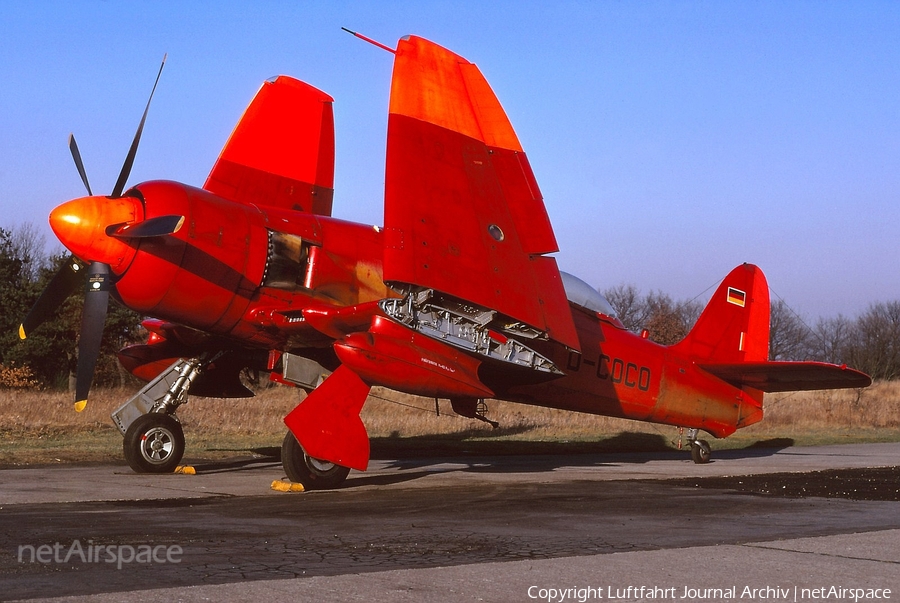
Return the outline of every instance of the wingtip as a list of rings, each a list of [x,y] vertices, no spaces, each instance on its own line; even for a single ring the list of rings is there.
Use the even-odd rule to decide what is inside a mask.
[[[74,407],[75,411],[80,413],[81,412],[85,409],[87,404],[87,400],[83,400],[79,401],[75,401]]]

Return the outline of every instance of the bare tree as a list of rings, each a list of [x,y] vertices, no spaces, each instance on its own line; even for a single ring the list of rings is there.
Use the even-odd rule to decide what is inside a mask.
[[[602,292],[615,310],[619,318],[627,329],[636,333],[646,329],[651,340],[664,345],[670,345],[682,340],[695,322],[702,309],[701,305],[692,301],[674,302],[670,296],[659,291],[652,292],[642,297],[639,290],[632,285],[620,285]]]
[[[857,320],[854,336],[849,344],[847,359],[849,364],[869,374],[874,378],[890,380],[900,377],[900,301],[873,304]]]
[[[818,361],[839,364],[847,363],[849,347],[855,336],[854,332],[856,328],[855,323],[849,319],[840,314],[836,318],[819,318],[810,338],[810,358]]]
[[[645,298],[645,303],[647,307],[647,315],[644,327],[649,331],[649,339],[663,345],[670,345],[678,342],[687,334],[688,328],[681,319],[677,309],[677,304],[666,294],[651,291]]]
[[[22,261],[22,276],[30,281],[36,280],[42,268],[46,267],[48,263],[45,252],[46,240],[45,236],[39,232],[32,222],[24,222],[9,230],[9,241],[12,254]]]
[[[639,332],[645,323],[647,309],[638,289],[633,285],[622,284],[606,290],[603,293],[616,312],[617,316],[628,331]]]
[[[812,342],[809,328],[798,314],[791,309],[783,300],[778,300],[770,306],[770,325],[769,358],[773,360],[806,360],[810,355]]]

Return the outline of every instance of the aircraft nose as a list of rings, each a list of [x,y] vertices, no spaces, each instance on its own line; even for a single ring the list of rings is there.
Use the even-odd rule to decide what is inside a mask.
[[[112,271],[117,274],[124,272],[134,255],[135,249],[124,241],[107,235],[108,227],[143,220],[143,207],[138,199],[131,197],[110,198],[102,196],[91,196],[71,200],[59,206],[52,211],[49,219],[51,228],[59,239],[76,257],[88,262],[99,262],[109,264]]]

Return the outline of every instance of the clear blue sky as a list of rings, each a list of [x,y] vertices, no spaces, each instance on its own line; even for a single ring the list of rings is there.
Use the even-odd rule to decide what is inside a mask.
[[[334,216],[369,223],[381,223],[386,119],[392,56],[339,30],[344,25],[391,46],[404,34],[423,35],[479,65],[507,111],[535,170],[560,246],[559,265],[601,289],[624,282],[684,299],[701,295],[741,261],[761,265],[774,292],[807,319],[860,313],[872,302],[900,300],[900,2],[441,2],[0,2],[0,226],[34,222],[56,243],[45,222],[50,208],[84,192],[66,146],[68,132],[75,132],[95,193],[112,190],[163,53],[170,55],[150,113],[130,183],[165,177],[200,186],[237,120],[263,80],[284,72],[334,95],[337,147]]]

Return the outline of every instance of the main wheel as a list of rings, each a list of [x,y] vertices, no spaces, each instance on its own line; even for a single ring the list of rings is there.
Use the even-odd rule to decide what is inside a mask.
[[[138,473],[172,473],[184,455],[185,441],[182,426],[174,417],[160,413],[148,413],[135,420],[127,429],[123,442],[123,450],[125,458],[131,468]]]
[[[339,487],[349,474],[350,468],[309,456],[302,448],[292,432],[288,431],[283,442],[281,455],[283,467],[288,478],[293,482],[300,483],[307,489],[312,490],[333,489]]]
[[[691,454],[693,462],[697,464],[704,464],[710,462],[711,452],[711,448],[708,442],[704,440],[695,440],[691,446]]]

